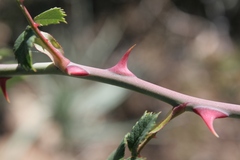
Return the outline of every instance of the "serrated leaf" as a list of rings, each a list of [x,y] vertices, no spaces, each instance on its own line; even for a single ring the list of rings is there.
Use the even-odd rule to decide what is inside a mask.
[[[31,48],[33,44],[33,42],[36,36],[34,34],[33,30],[29,27],[27,27],[26,30],[21,33],[17,39],[14,44],[13,51],[15,55],[15,57],[20,65],[21,66],[26,70],[34,70],[32,66],[32,57]]]
[[[131,151],[132,157],[137,157],[139,153],[138,152],[139,146],[145,139],[150,131],[153,129],[156,124],[156,120],[159,114],[160,113],[156,113],[146,112],[144,114],[137,123],[133,127],[131,132],[127,134],[126,138],[129,150]]]
[[[41,26],[45,26],[53,24],[59,24],[60,22],[67,23],[64,17],[66,16],[66,14],[64,10],[60,8],[56,7],[54,8],[52,8],[38,15],[34,18],[34,21]]]
[[[125,154],[125,150],[126,140],[124,139],[120,144],[116,150],[108,157],[108,160],[122,160],[123,159]]]
[[[142,151],[141,150],[146,144],[148,142],[154,137],[156,136],[157,132],[158,132],[167,124],[168,124],[173,117],[174,113],[174,110],[171,110],[165,119],[161,122],[157,124],[155,124],[155,126],[151,129],[153,130],[149,131],[144,140],[140,143],[138,148],[138,152]]]
[[[55,63],[54,56],[50,51],[46,45],[44,44],[40,38],[35,38],[34,45],[35,48],[39,51],[45,54]],[[53,47],[61,53],[64,54],[64,52],[61,46],[57,41],[57,40],[53,38],[53,36],[48,33],[44,32],[41,31],[41,34],[50,42]]]
[[[139,144],[138,152],[140,152],[142,148],[146,145],[146,143],[152,139],[152,138],[156,137],[157,132],[158,132],[174,118],[184,112],[186,107],[187,103],[183,103],[178,106],[174,107],[168,114],[166,118],[161,122],[157,123],[148,134],[144,140],[144,141],[141,142],[141,144]]]

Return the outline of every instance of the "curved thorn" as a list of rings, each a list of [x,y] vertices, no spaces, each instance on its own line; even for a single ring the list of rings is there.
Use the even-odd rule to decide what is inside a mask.
[[[213,126],[213,121],[218,118],[224,118],[229,116],[228,114],[222,111],[217,110],[203,107],[197,107],[192,110],[201,117],[204,121],[207,126],[214,135],[219,138],[219,137],[215,130]]]
[[[131,48],[130,47],[127,51],[116,65],[109,69],[108,70],[115,73],[120,75],[131,76],[135,76],[128,68],[127,63],[129,56],[132,50],[136,45],[137,44],[133,45]]]
[[[8,79],[9,81],[10,77],[1,77],[0,79],[0,83],[1,89],[6,100],[10,103],[10,100],[7,93],[6,88],[6,83]]]

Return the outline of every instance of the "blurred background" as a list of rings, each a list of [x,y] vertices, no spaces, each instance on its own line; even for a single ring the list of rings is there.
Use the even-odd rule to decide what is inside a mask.
[[[131,45],[137,44],[132,53],[129,60],[129,67],[131,71],[141,78],[148,81],[179,92],[202,98],[240,104],[240,20],[240,4],[239,0],[149,0],[42,0],[25,0],[25,4],[33,17],[46,10],[55,6],[61,7],[66,11],[68,24],[63,24],[40,28],[53,35],[64,48],[65,56],[74,62],[100,68],[107,68],[113,66]],[[50,75],[27,76],[12,78],[8,83],[8,91],[11,103],[7,103],[1,93],[0,100],[0,159],[7,160],[105,160],[112,151],[117,148],[122,139],[146,110],[156,112],[162,111],[159,120],[163,119],[171,107],[167,104],[147,96],[121,88],[95,82],[67,77]],[[185,113],[174,120],[158,133],[156,139],[150,141],[148,145],[142,150],[142,155],[150,160],[214,160],[240,160],[240,121],[236,119],[221,119],[215,121],[214,126],[220,137],[216,138],[210,133],[204,123],[197,115],[190,113]],[[25,29],[27,22],[14,0],[0,0],[0,63],[16,63],[12,50],[14,42],[20,33]],[[33,51],[34,62],[50,62],[46,56],[38,52]]]

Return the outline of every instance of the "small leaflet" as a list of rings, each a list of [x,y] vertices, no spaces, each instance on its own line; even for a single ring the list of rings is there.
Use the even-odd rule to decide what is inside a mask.
[[[43,12],[35,17],[34,20],[35,22],[41,26],[45,26],[53,24],[59,24],[60,22],[67,23],[65,19],[66,14],[64,10],[60,8],[56,7],[52,8],[44,12]]]

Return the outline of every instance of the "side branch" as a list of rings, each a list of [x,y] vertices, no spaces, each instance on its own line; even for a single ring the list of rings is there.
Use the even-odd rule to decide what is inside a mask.
[[[17,0],[21,9],[27,20],[32,29],[35,33],[37,37],[39,37],[44,46],[50,53],[53,58],[55,65],[63,71],[64,71],[66,67],[70,62],[70,60],[63,56],[51,43],[43,34],[39,29],[38,27],[40,26],[39,24],[35,23],[28,11],[26,7],[23,4],[23,0]]]

